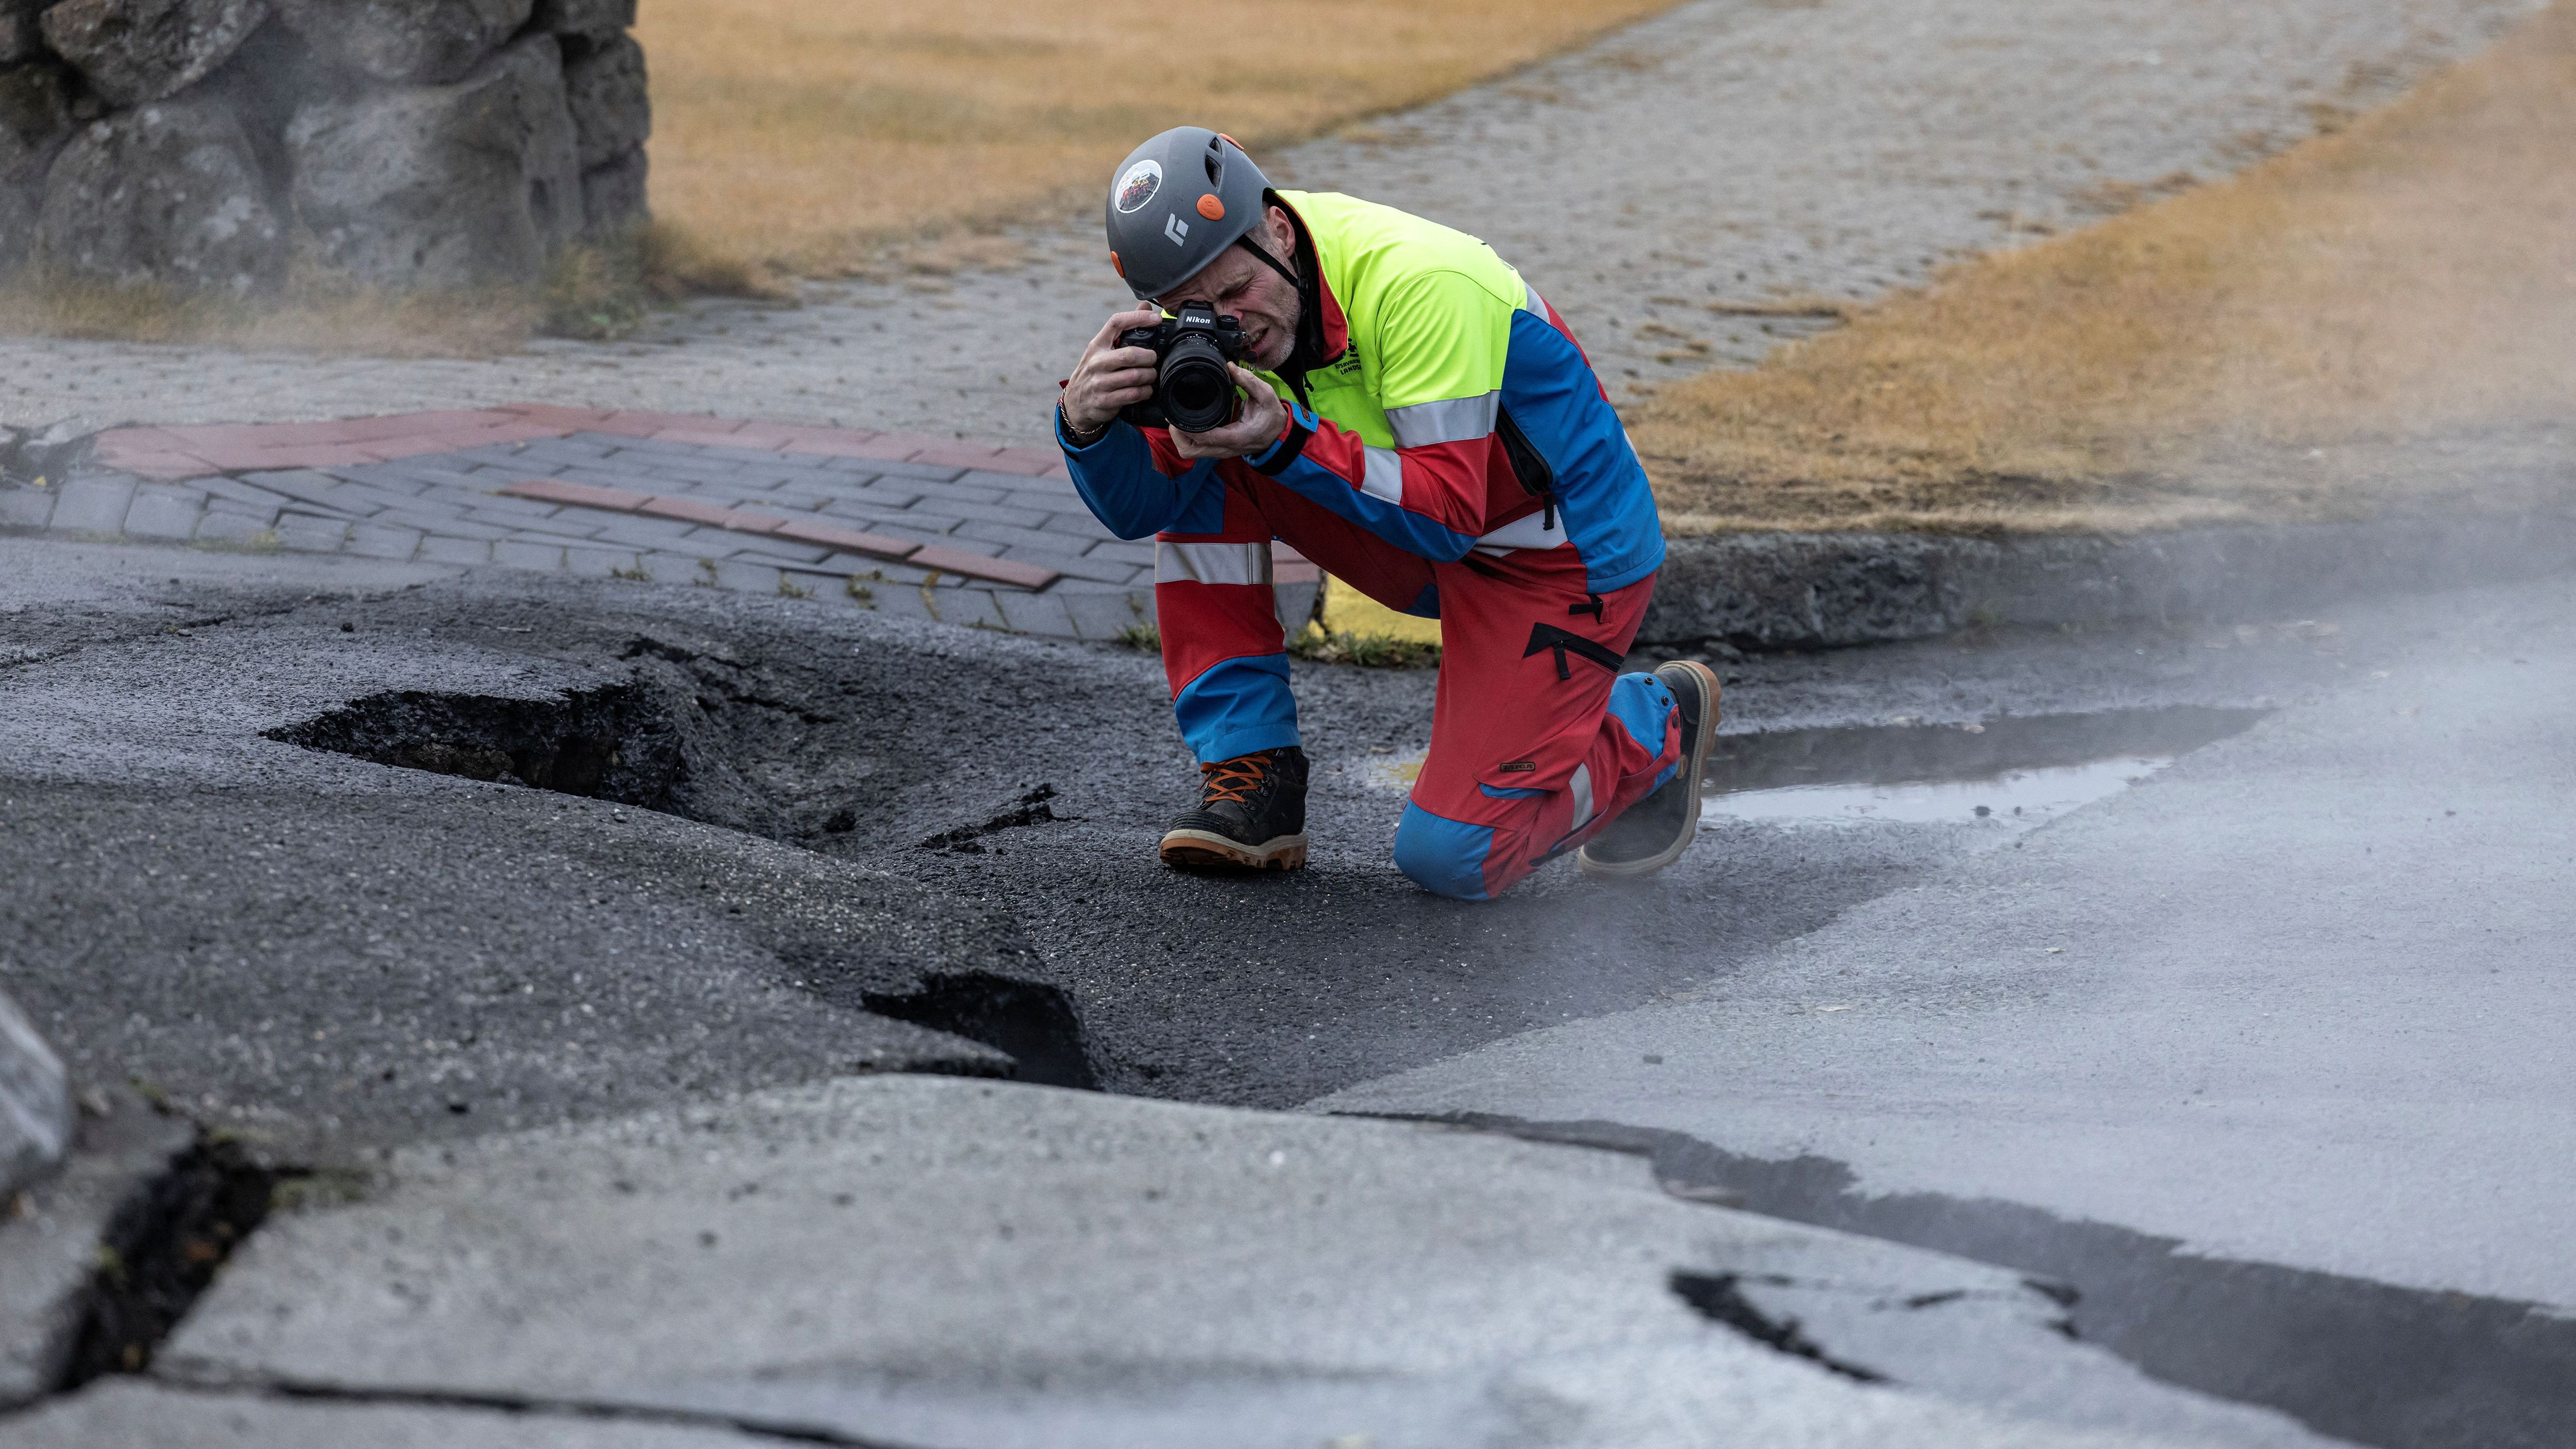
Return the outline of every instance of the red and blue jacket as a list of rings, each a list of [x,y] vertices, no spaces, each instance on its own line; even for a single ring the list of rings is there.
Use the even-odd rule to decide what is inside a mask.
[[[1289,380],[1264,373],[1290,407],[1288,431],[1265,452],[1245,459],[1184,461],[1163,431],[1116,423],[1085,448],[1059,433],[1075,484],[1096,516],[1122,538],[1219,531],[1229,469],[1265,476],[1409,552],[1438,561],[1532,549],[1572,549],[1592,593],[1606,594],[1651,577],[1665,548],[1649,482],[1599,380],[1562,319],[1481,240],[1393,209],[1334,193],[1279,192],[1296,220],[1317,281],[1307,296],[1320,314],[1319,359]]]

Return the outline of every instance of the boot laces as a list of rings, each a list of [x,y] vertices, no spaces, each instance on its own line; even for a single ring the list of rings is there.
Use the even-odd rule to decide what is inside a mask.
[[[1202,766],[1203,782],[1202,805],[1225,801],[1242,803],[1265,782],[1269,775],[1270,757],[1264,752]]]

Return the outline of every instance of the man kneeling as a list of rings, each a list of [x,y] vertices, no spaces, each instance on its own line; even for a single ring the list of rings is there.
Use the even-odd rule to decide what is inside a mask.
[[[1109,317],[1064,388],[1056,425],[1076,485],[1096,516],[1123,539],[1157,534],[1156,612],[1178,726],[1202,768],[1202,799],[1163,836],[1162,859],[1184,869],[1294,869],[1304,864],[1306,768],[1270,582],[1271,540],[1281,539],[1344,583],[1393,609],[1441,621],[1443,645],[1431,746],[1395,837],[1395,862],[1416,883],[1442,895],[1483,901],[1568,849],[1588,876],[1639,877],[1671,864],[1691,841],[1718,710],[1718,680],[1704,664],[1680,660],[1650,674],[1617,672],[1646,609],[1664,547],[1650,485],[1600,384],[1561,318],[1481,241],[1392,209],[1336,194],[1276,191],[1230,138],[1184,126],[1147,141],[1118,171],[1106,212],[1113,264],[1145,307]],[[1158,389],[1158,352],[1121,334],[1162,324],[1174,312],[1207,382],[1227,351],[1238,357],[1202,431],[1153,424],[1210,394]],[[1144,427],[1120,415],[1144,404]]]

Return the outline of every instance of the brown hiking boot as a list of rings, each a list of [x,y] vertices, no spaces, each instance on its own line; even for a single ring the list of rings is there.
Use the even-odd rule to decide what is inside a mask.
[[[1304,866],[1308,847],[1303,822],[1309,765],[1301,749],[1290,746],[1202,766],[1202,796],[1197,806],[1177,817],[1160,842],[1161,858],[1168,866],[1191,871],[1294,870]]]

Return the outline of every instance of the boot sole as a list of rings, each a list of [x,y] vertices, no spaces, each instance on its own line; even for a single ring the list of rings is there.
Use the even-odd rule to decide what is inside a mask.
[[[1193,829],[1174,829],[1161,838],[1160,855],[1166,865],[1180,870],[1205,872],[1286,871],[1303,868],[1307,857],[1307,838],[1304,832],[1276,837],[1257,846],[1249,846],[1212,832]]]
[[[1691,805],[1690,817],[1673,842],[1657,854],[1630,861],[1607,862],[1594,860],[1588,847],[1577,853],[1578,869],[1585,877],[1600,880],[1633,879],[1658,872],[1678,860],[1695,838],[1706,764],[1713,747],[1720,711],[1721,684],[1712,670],[1697,661],[1675,661],[1693,675],[1703,698],[1696,738],[1684,741],[1681,773],[1676,780],[1685,783]]]

